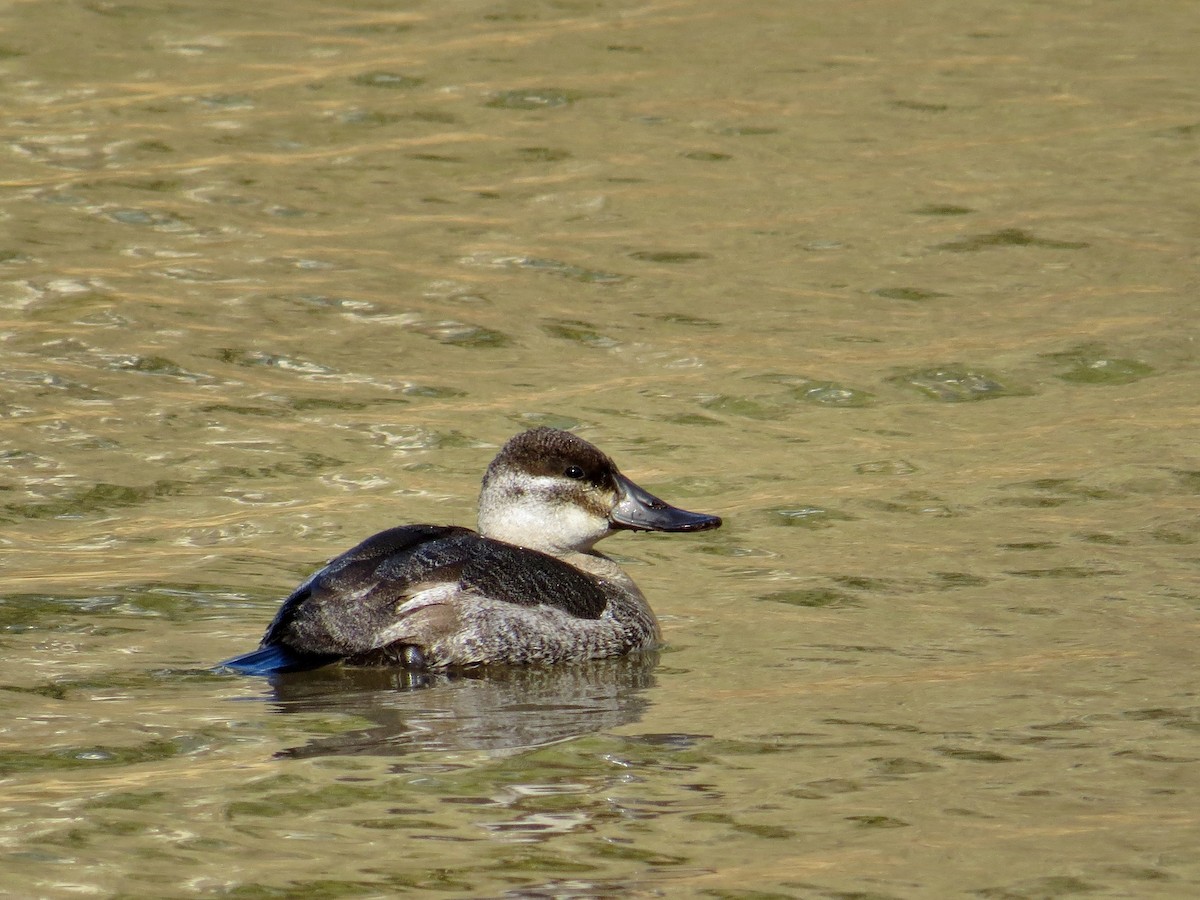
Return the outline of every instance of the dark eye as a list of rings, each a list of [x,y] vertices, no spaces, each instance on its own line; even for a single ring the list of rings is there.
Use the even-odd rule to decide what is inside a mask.
[[[585,473],[582,467],[576,465],[572,465],[567,467],[564,473],[566,477],[573,479],[584,479]]]

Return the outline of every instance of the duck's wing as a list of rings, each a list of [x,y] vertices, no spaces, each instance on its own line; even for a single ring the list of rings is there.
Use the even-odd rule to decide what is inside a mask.
[[[449,539],[428,544],[402,562],[397,576],[402,580],[429,581],[453,580],[461,590],[496,601],[522,606],[545,606],[557,608],[577,618],[596,619],[603,613],[608,601],[607,595],[594,578],[558,558],[533,550],[482,537],[473,532],[468,531]]]
[[[256,675],[313,669],[357,653],[374,650],[373,630],[378,631],[380,612],[403,593],[403,585],[380,580],[380,567],[410,557],[424,546],[460,535],[473,535],[469,529],[452,526],[412,525],[393,528],[373,535],[311,575],[286,598],[265,633],[257,650],[223,661],[218,667]]]
[[[598,619],[607,604],[607,595],[591,577],[552,556],[485,538],[468,529],[450,526],[412,525],[380,532],[338,557],[305,581],[285,600],[257,651],[226,661],[222,666],[254,674],[313,668],[344,658],[361,663],[421,664],[420,650],[435,636],[459,626],[453,598],[467,594],[522,606],[550,605],[578,618]],[[410,645],[417,653],[410,660],[402,650]]]

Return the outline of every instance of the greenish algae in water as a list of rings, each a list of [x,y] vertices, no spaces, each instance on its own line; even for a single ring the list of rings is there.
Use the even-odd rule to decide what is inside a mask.
[[[423,78],[384,71],[374,71],[365,73],[352,77],[351,81],[357,85],[369,87],[391,89],[411,89],[420,86],[426,82]]]
[[[950,403],[976,401],[1002,397],[1026,395],[1030,392],[1005,385],[997,377],[986,371],[973,369],[954,364],[950,364],[901,373],[886,379],[889,384],[914,388],[930,399]]]
[[[1132,383],[1155,373],[1155,368],[1138,360],[1113,356],[1105,347],[1095,344],[1085,344],[1065,351],[1042,355],[1045,359],[1069,364],[1070,368],[1056,376],[1062,380],[1075,384],[1112,385]]]
[[[565,107],[583,98],[583,93],[553,88],[528,88],[503,91],[495,94],[486,102],[485,106],[498,109],[531,110]]]
[[[759,596],[760,600],[798,606],[817,608],[845,608],[862,606],[861,602],[845,592],[830,588],[811,588],[807,589],[797,589],[774,592]]]
[[[875,396],[867,392],[852,388],[833,382],[812,381],[792,388],[793,395],[798,399],[811,404],[832,407],[855,408],[870,406]]]
[[[699,405],[703,408],[712,412],[762,420],[777,420],[785,410],[775,398],[761,398],[718,395],[702,399]]]
[[[1010,228],[964,238],[937,245],[933,248],[955,252],[973,252],[991,248],[1017,246],[1050,249],[1083,249],[1090,245],[1086,242],[1064,241],[1038,237],[1025,229]]]
[[[786,386],[794,399],[821,406],[844,407],[863,407],[871,405],[875,396],[868,392],[831,381],[815,379],[803,376],[777,373],[767,373],[760,375],[752,376],[752,380],[762,381]]]
[[[591,269],[553,259],[520,256],[522,257],[507,257],[496,260],[496,264],[543,272],[587,284],[617,284],[627,281],[629,277],[621,274]]]
[[[29,751],[16,751],[0,752],[0,776],[9,776],[17,773],[59,771],[86,768],[133,765],[173,758],[187,751],[174,741],[153,740],[135,747],[94,746],[61,748],[45,752]]]
[[[590,323],[579,320],[551,320],[546,322],[541,326],[543,331],[551,336],[576,343],[594,349],[608,349],[618,346],[620,342],[615,339],[601,333]]]
[[[450,320],[436,322],[416,324],[407,329],[448,345],[473,348],[494,348],[508,346],[511,342],[510,338],[502,332],[481,326]]]
[[[135,486],[101,483],[77,489],[58,499],[31,503],[11,503],[0,506],[0,521],[13,521],[17,519],[40,519],[99,512],[136,506],[152,500],[181,493],[190,486],[187,482],[179,482],[162,479],[149,485]]]
[[[875,295],[887,299],[915,301],[922,301],[947,297],[945,293],[931,290],[909,287],[893,287],[891,288],[882,288],[871,291]]]
[[[669,264],[676,264],[697,261],[711,258],[711,254],[700,252],[678,251],[637,251],[629,254],[631,258],[641,261]]]
[[[931,216],[952,216],[967,215],[974,211],[973,209],[955,204],[929,204],[913,210],[913,214]]]

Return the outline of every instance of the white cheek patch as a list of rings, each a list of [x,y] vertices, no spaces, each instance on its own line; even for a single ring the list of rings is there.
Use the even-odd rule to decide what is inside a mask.
[[[555,508],[553,519],[555,530],[565,536],[581,535],[591,535],[598,532],[602,534],[608,530],[608,521],[591,514],[587,509],[574,505]]]
[[[539,548],[586,549],[610,531],[606,509],[600,509],[595,497],[582,494],[574,485],[560,478],[522,474],[506,477],[502,482],[489,486],[489,494],[495,489],[495,498],[488,497],[487,509],[481,508],[481,526],[487,535],[513,543]]]

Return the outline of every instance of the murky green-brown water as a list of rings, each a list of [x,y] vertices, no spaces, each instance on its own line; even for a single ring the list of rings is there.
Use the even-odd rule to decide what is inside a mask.
[[[1200,892],[1200,783],[1197,283],[1200,26],[1194,2],[746,2],[174,3],[34,1],[7,5],[0,35],[0,520],[0,698],[0,889],[14,896],[266,896],[1191,897]],[[409,521],[470,523],[482,467],[508,435],[537,422],[575,427],[664,498],[727,517],[724,530],[701,536],[624,536],[609,542],[659,611],[669,643],[659,659],[412,686],[395,673],[332,670],[270,682],[210,674],[211,663],[253,646],[281,597],[313,567],[378,528]]]

